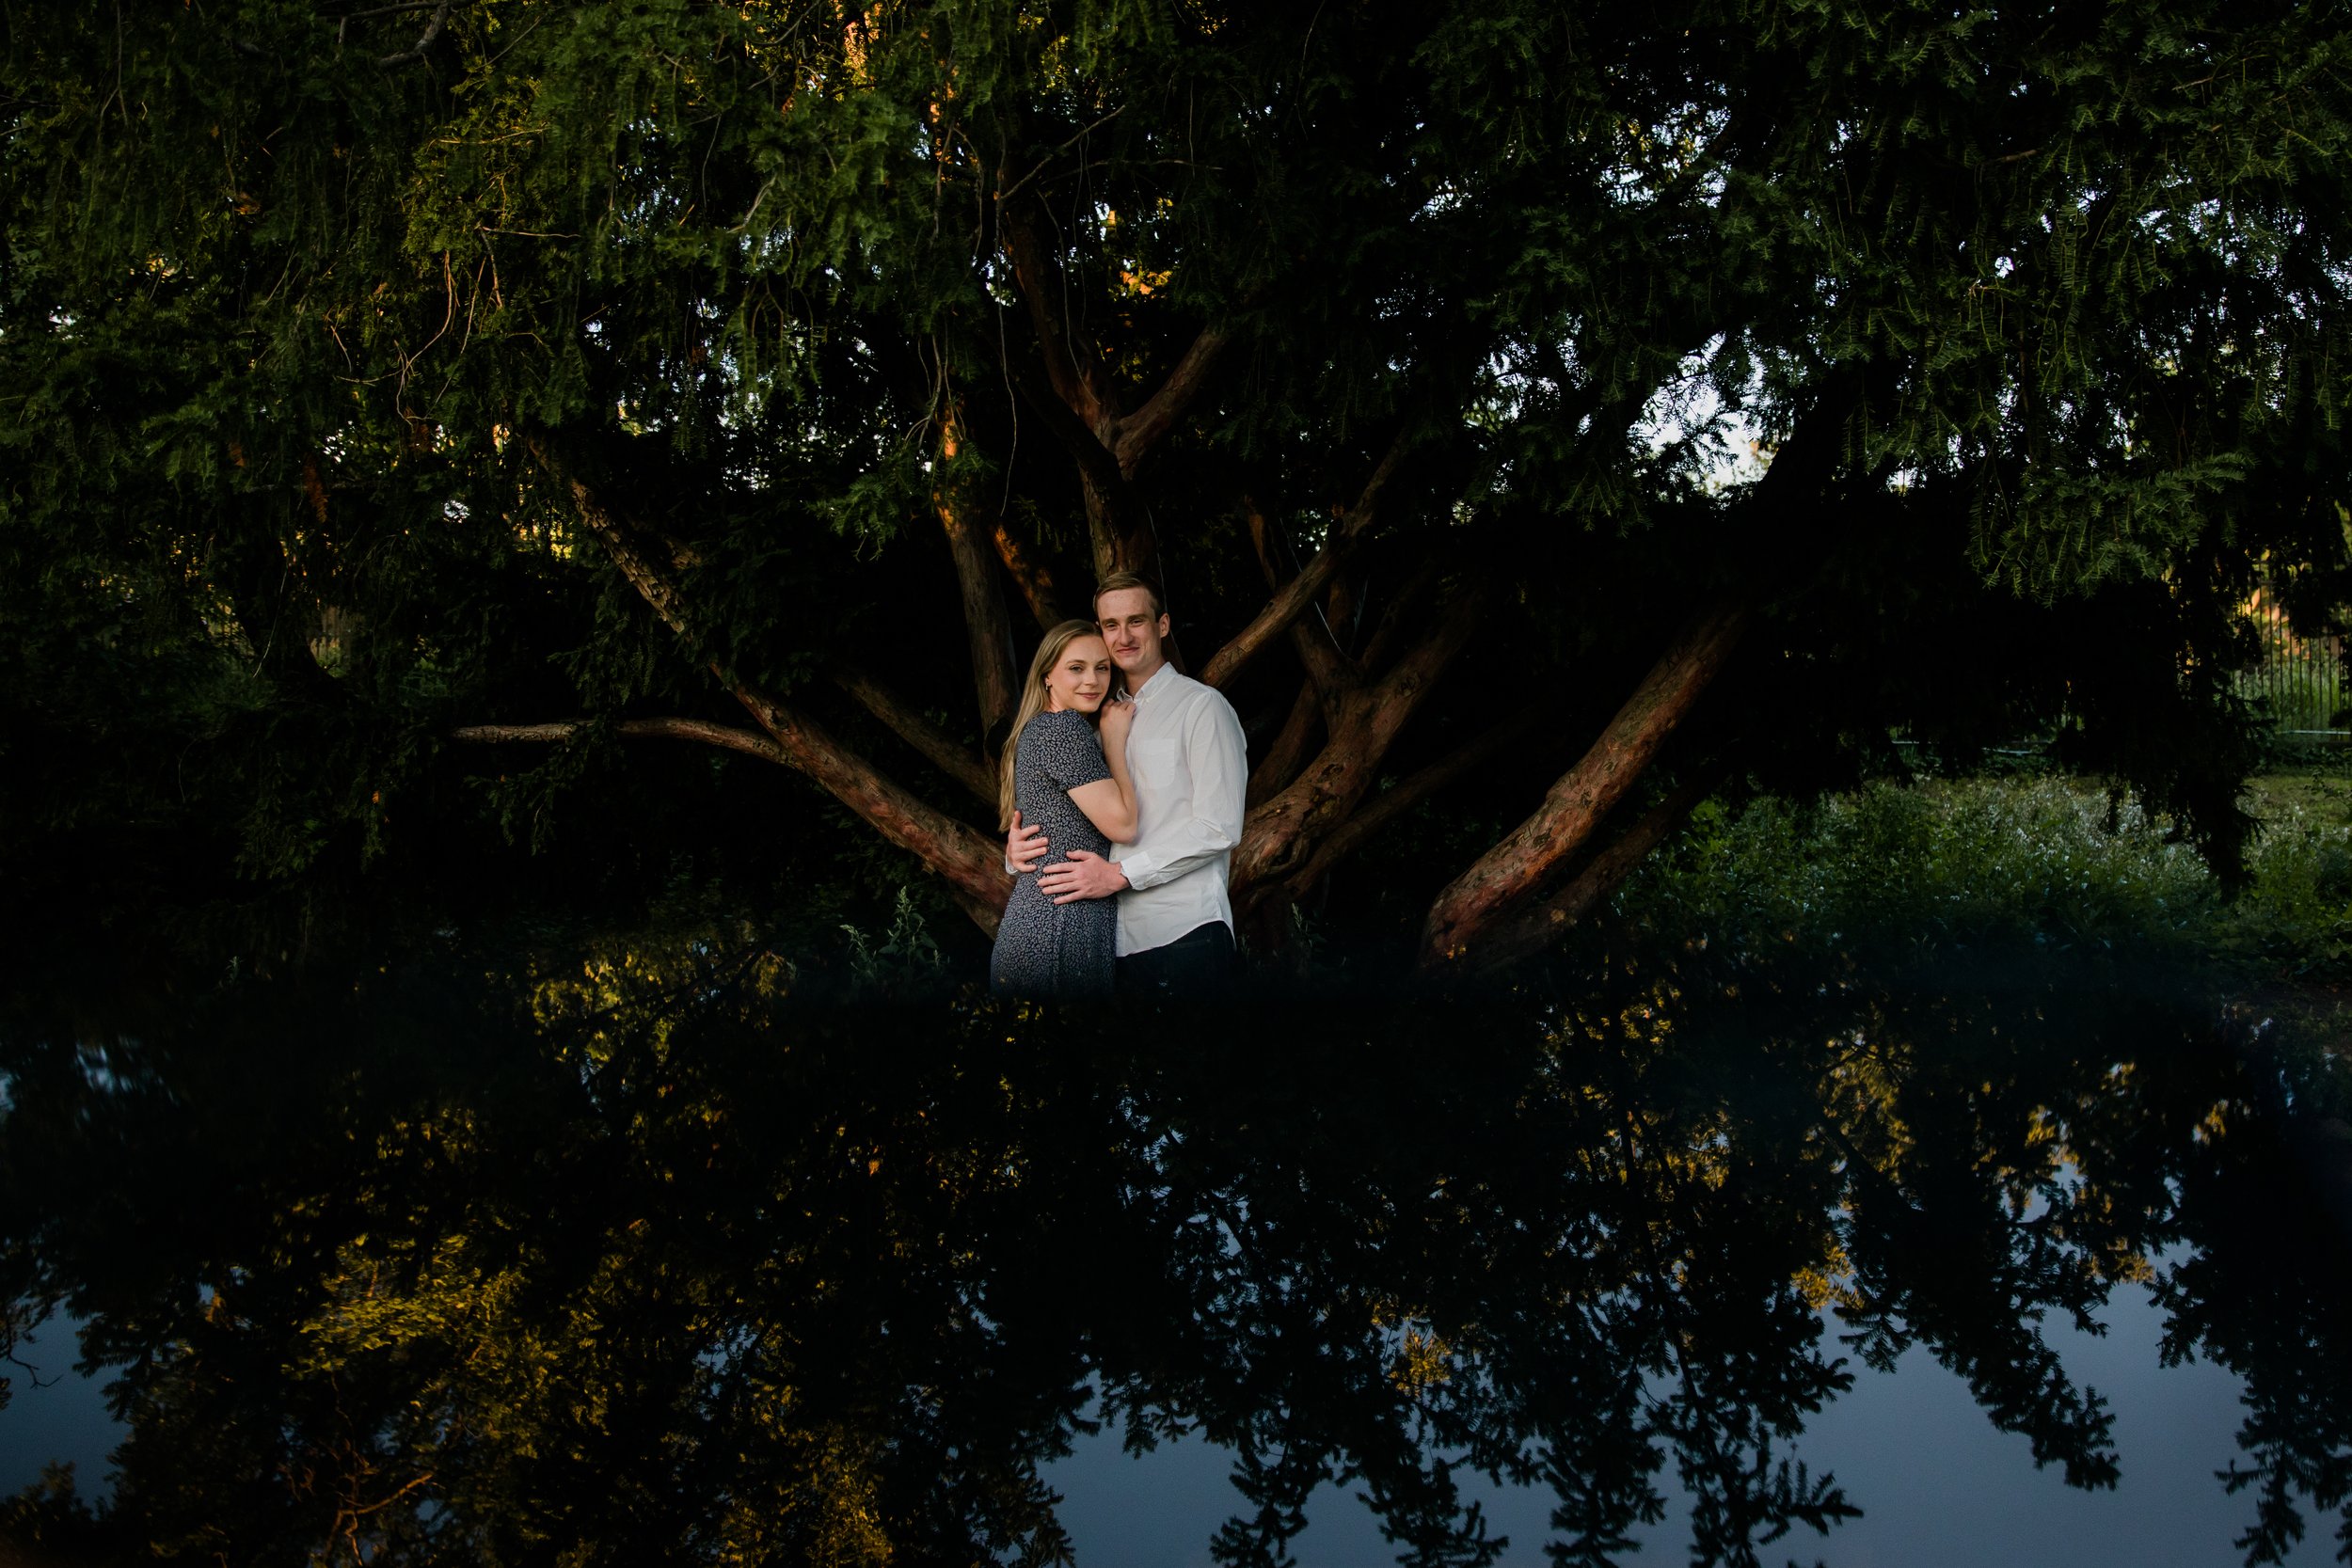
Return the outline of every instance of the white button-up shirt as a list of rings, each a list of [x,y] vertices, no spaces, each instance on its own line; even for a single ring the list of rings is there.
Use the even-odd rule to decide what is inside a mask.
[[[1247,784],[1247,743],[1232,706],[1216,690],[1165,665],[1133,696],[1136,710],[1125,749],[1138,805],[1138,840],[1114,846],[1109,857],[1120,864],[1131,887],[1117,895],[1116,954],[1122,957],[1160,947],[1212,921],[1233,925],[1229,888],[1231,853],[1241,836]]]

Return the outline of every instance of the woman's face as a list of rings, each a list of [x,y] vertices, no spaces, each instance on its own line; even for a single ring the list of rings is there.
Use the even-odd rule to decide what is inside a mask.
[[[1104,640],[1096,635],[1073,638],[1046,673],[1047,711],[1071,710],[1089,714],[1097,711],[1111,689],[1116,673]]]

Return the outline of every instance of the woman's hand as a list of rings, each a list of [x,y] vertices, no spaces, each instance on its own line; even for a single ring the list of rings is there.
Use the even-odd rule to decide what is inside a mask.
[[[1099,714],[1099,736],[1107,758],[1116,749],[1122,754],[1135,719],[1136,710],[1135,704],[1124,696],[1115,696],[1104,703]]]
[[[1140,823],[1136,797],[1126,763],[1127,740],[1136,712],[1131,700],[1107,700],[1098,713],[1098,738],[1111,777],[1071,789],[1070,799],[1104,836],[1115,844],[1134,842]],[[1097,891],[1073,893],[1073,897],[1104,897],[1117,889],[1105,883]]]

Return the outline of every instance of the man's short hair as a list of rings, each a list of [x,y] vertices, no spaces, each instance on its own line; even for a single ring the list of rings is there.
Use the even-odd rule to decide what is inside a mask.
[[[1101,597],[1110,593],[1139,589],[1147,594],[1154,619],[1166,614],[1163,595],[1155,582],[1137,573],[1121,570],[1108,575],[1099,582],[1094,592],[1092,602],[1098,612]]]

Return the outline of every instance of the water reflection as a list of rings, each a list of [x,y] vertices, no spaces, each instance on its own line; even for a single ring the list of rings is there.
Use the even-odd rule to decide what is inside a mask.
[[[2345,1236],[2315,1186],[2332,1084],[2182,978],[2021,963],[1867,976],[1850,965],[1648,959],[1563,993],[1444,1006],[1301,1001],[1208,1017],[1032,1014],[963,999],[809,999],[756,943],[707,941],[524,962],[463,951],[226,988],[131,1040],[69,1022],[10,1030],[5,1177],[9,1293],[78,1313],[131,1429],[109,1507],[20,1503],[14,1531],[108,1558],[626,1560],[1049,1561],[1069,1549],[1040,1470],[1098,1420],[1137,1446],[1194,1432],[1232,1453],[1235,1508],[1212,1543],[1220,1562],[1276,1564],[1327,1480],[1368,1497],[1400,1561],[1487,1564],[1503,1547],[1470,1496],[1484,1481],[1548,1489],[1555,1561],[1612,1562],[1685,1491],[1697,1561],[1775,1560],[1867,1504],[1804,1463],[1803,1428],[1866,1365],[1920,1347],[1962,1377],[1987,1418],[2078,1487],[2111,1485],[2120,1465],[2106,1402],[2070,1379],[2045,1330],[2093,1317],[2119,1283],[2152,1283],[2168,1319],[2167,1354],[2217,1360],[2247,1381],[2241,1464],[2250,1560],[2273,1560],[2352,1488]]]

